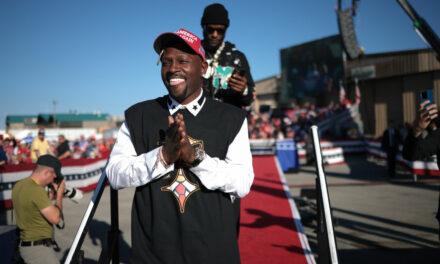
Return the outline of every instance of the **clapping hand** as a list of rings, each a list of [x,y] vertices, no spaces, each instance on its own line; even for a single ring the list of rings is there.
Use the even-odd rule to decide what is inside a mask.
[[[165,145],[163,147],[163,156],[167,164],[171,164],[177,162],[185,164],[190,164],[194,159],[194,150],[191,145],[187,136],[185,123],[183,119],[183,114],[178,113],[174,119],[171,115],[168,118],[169,127],[166,133]]]

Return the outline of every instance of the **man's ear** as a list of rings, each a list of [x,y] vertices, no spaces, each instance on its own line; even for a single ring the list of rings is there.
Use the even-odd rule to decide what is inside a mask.
[[[204,75],[206,73],[208,66],[207,62],[202,62],[202,64],[201,71],[202,69],[201,75]]]
[[[51,169],[47,168],[44,168],[43,173],[43,174],[46,180],[47,179],[51,177]]]

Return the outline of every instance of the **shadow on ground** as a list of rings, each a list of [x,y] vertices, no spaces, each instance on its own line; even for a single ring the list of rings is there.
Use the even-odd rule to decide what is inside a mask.
[[[416,249],[410,248],[406,248],[404,249],[365,249],[343,250],[338,250],[339,263],[344,264],[349,264],[353,263],[360,264],[372,264],[370,263],[379,264],[383,263],[392,264],[414,264],[418,263],[431,264],[436,264],[440,263],[440,248],[420,248]]]
[[[390,219],[376,215],[371,215],[364,213],[336,207],[331,207],[334,216],[335,236],[337,240],[338,248],[339,263],[372,263],[376,264],[389,263],[440,263],[440,246],[438,238],[439,229],[435,226],[425,226],[410,222],[399,221],[400,218]],[[439,177],[424,176],[419,178],[427,181],[414,182],[411,174],[402,168],[397,171],[397,178],[388,179],[386,167],[367,161],[365,157],[346,157],[346,164],[349,168],[349,173],[343,173],[344,169],[330,168],[325,168],[327,177],[335,179],[349,179],[351,183],[366,181],[379,182],[390,185],[414,188],[416,190],[438,193],[438,187]],[[295,198],[312,252],[318,257],[316,209],[316,197],[309,197],[301,195]],[[316,170],[311,166],[306,166],[300,169],[300,173],[316,175]],[[312,188],[303,188],[315,193],[314,183],[310,182]],[[305,184],[301,183],[306,187],[309,183]],[[348,184],[346,188],[351,188]],[[364,186],[368,188],[369,184]]]
[[[90,223],[88,235],[93,245],[101,247],[100,248],[102,251],[101,245],[107,245],[107,233],[111,227],[108,223],[94,219]],[[119,237],[119,263],[129,263],[129,259],[130,247],[127,243],[122,236],[122,232],[120,232]],[[86,251],[84,257],[84,263],[94,264],[99,261],[88,258]],[[64,253],[64,257],[61,259],[64,261],[68,254],[69,250],[68,248]]]

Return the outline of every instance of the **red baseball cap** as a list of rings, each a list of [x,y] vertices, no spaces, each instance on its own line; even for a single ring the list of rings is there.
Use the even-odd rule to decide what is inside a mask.
[[[205,51],[202,45],[200,38],[185,29],[182,28],[175,32],[169,32],[163,33],[158,36],[154,42],[154,50],[160,55],[165,46],[169,43],[173,41],[179,41],[185,44],[193,50],[197,54],[201,57],[204,62],[206,62]]]

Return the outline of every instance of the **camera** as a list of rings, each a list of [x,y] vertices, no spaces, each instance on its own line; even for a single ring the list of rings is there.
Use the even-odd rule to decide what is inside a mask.
[[[54,180],[54,184],[55,182],[58,186],[63,180],[65,178],[61,175],[57,176]]]
[[[72,187],[66,186],[64,193],[64,196],[70,198],[73,202],[78,203],[79,203],[79,200],[82,199],[83,195],[82,191]]]
[[[64,192],[64,197],[70,198],[73,202],[78,203],[79,203],[79,200],[81,200],[83,196],[83,192],[82,191],[72,187],[70,187],[66,185]],[[54,183],[55,183],[58,185],[63,181],[64,177],[62,176],[58,176],[54,179]],[[51,188],[55,190],[53,187],[53,185],[50,185]]]

